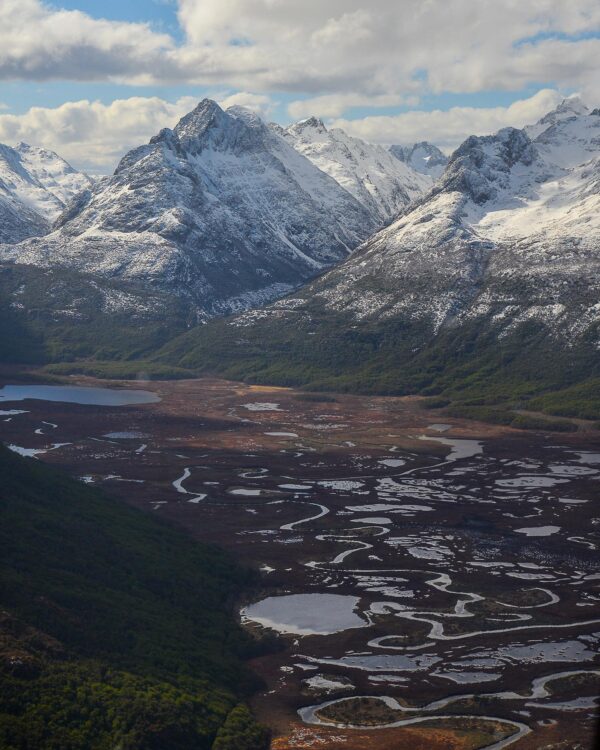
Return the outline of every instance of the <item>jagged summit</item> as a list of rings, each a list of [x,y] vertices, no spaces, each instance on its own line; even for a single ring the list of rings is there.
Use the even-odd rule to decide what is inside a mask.
[[[552,110],[542,117],[537,123],[524,127],[525,132],[533,139],[549,128],[563,122],[575,119],[580,116],[584,116],[590,113],[589,109],[579,96],[572,96],[564,99]]]
[[[442,173],[448,161],[448,157],[436,146],[426,141],[422,141],[408,146],[393,145],[388,148],[391,154],[401,161],[407,164],[420,173],[429,175],[436,180]]]
[[[462,143],[451,156],[446,169],[435,188],[436,192],[458,191],[467,194],[477,205],[491,200],[498,195],[498,191],[507,187],[512,168],[519,163],[526,167],[531,166],[537,157],[537,152],[530,139],[524,131],[513,128],[504,128],[493,136],[472,136]]]
[[[314,129],[320,132],[327,132],[328,130],[323,121],[323,120],[312,115],[311,117],[303,119],[290,125],[287,130],[290,132],[300,132],[309,129]]]
[[[153,146],[159,145],[184,153],[192,154],[197,153],[209,143],[212,130],[217,138],[222,138],[223,134],[231,123],[228,119],[226,114],[215,101],[205,98],[190,112],[182,117],[173,129],[169,128],[164,128],[156,135],[151,138],[149,142],[130,151],[122,158],[117,167],[116,173],[131,166],[138,159],[143,158],[151,151]]]
[[[292,124],[281,133],[293,147],[334,179],[357,199],[372,215],[376,223],[385,224],[391,220],[412,201],[424,194],[431,185],[431,178],[417,172],[411,167],[397,160],[384,147],[372,144],[350,136],[338,128],[327,129],[322,120],[312,117]]]
[[[545,117],[550,117],[558,115],[564,115],[575,116],[589,114],[589,108],[579,95],[573,95],[562,100],[562,102],[551,112]]]
[[[173,130],[173,133],[182,145],[187,144],[206,135],[211,129],[218,130],[226,128],[227,118],[225,113],[214,100],[204,99],[196,107],[196,108],[181,118]]]

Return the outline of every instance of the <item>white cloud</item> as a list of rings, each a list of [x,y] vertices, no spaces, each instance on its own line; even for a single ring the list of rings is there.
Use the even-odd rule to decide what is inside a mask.
[[[420,0],[314,0],[178,0],[178,17],[184,37],[182,44],[144,24],[99,20],[81,12],[60,10],[36,0],[0,0],[0,79],[24,79],[113,80],[130,83],[182,83],[217,86],[265,93],[283,91],[316,97],[333,96],[364,97],[376,103],[379,97],[401,97],[427,91],[471,92],[496,89],[519,90],[527,85],[547,81],[559,87],[594,88],[597,77],[600,39],[579,37],[600,30],[600,2],[594,0]],[[320,102],[333,113],[333,100]]]
[[[147,24],[99,20],[79,11],[66,11],[44,5],[38,0],[1,0],[0,5],[0,78],[7,79],[46,80],[58,79],[69,80],[105,80],[111,78],[125,78],[133,80],[140,77],[147,77],[148,70],[152,70],[152,77],[166,68],[175,43],[168,35],[155,33]]]
[[[340,119],[332,121],[331,126],[342,128],[350,134],[369,141],[387,144],[409,144],[424,140],[428,140],[447,150],[452,150],[471,134],[482,135],[491,134],[504,127],[511,126],[519,128],[535,122],[552,109],[564,98],[559,92],[546,88],[527,99],[517,101],[507,107],[480,108],[470,107],[454,107],[446,111],[439,110],[429,111],[412,111],[392,116],[372,116],[354,120]]]
[[[22,141],[54,150],[76,167],[87,171],[104,173],[113,170],[119,158],[127,151],[146,142],[162,128],[174,126],[179,119],[197,104],[197,99],[190,97],[182,97],[172,104],[157,97],[133,97],[128,99],[116,100],[109,105],[85,100],[66,103],[56,108],[34,107],[22,115],[0,114],[0,142],[12,144]]]
[[[340,117],[344,112],[353,107],[392,107],[406,104],[413,106],[418,103],[418,98],[393,95],[366,96],[352,93],[346,94],[329,94],[302,100],[297,100],[290,103],[287,108],[288,113],[292,119],[296,120],[313,116],[324,118]]]
[[[46,80],[113,81],[128,84],[187,84],[232,92],[217,97],[224,105],[243,104],[269,118],[279,91],[293,96],[287,110],[293,120],[317,114],[368,140],[408,142],[426,138],[451,148],[472,132],[492,132],[507,124],[520,125],[536,119],[558,101],[558,90],[580,90],[594,107],[600,92],[600,40],[589,35],[600,30],[600,3],[596,0],[381,0],[248,0],[176,0],[182,42],[143,23],[107,21],[79,11],[60,10],[60,0],[0,0],[0,80]],[[164,126],[170,126],[196,102],[190,97],[171,103],[157,97],[134,97],[107,104],[89,101],[69,102],[53,109],[34,107],[22,115],[0,112],[0,142],[24,140],[52,147],[81,167],[106,170],[129,148],[143,142]],[[424,93],[518,90],[546,81],[553,87],[508,107],[481,108],[455,107],[448,111],[418,112],[350,120],[346,115],[351,108],[415,106]]]
[[[312,33],[310,40],[311,46],[319,51],[324,45],[347,46],[363,43],[372,38],[374,31],[373,17],[365,10],[359,9],[349,13],[344,13],[337,18],[331,16],[322,26]]]
[[[179,0],[179,19],[188,38],[185,53],[188,62],[210,49],[210,74],[218,68],[231,79],[229,83],[247,88],[312,92],[319,94],[405,95],[421,88],[457,92],[496,88],[516,90],[529,83],[550,80],[562,86],[582,84],[580,79],[597,71],[598,40],[577,40],[576,35],[600,28],[600,6],[596,0],[536,0],[530,3],[519,0],[372,0],[367,6],[363,0],[305,0],[301,4],[291,0]],[[572,41],[555,42],[553,34],[575,35]],[[563,47],[561,56],[556,57],[557,43]],[[574,65],[565,64],[570,57],[577,58]]]
[[[255,112],[264,119],[269,119],[274,109],[274,102],[269,96],[262,94],[256,94],[248,92],[238,92],[230,95],[215,97],[220,106],[224,109],[233,106],[240,106]]]

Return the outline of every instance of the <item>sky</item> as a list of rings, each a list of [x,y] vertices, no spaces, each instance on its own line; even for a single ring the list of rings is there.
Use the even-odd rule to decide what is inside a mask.
[[[567,96],[578,94],[592,107],[600,105],[600,0],[289,0],[0,0],[0,142],[12,145],[21,141],[54,149],[78,168],[95,173],[110,173],[126,150],[145,142],[163,127],[171,127],[203,97],[213,98],[223,106],[242,104],[283,125],[312,115],[365,140],[385,144],[430,140],[449,152],[470,134],[488,134],[506,126],[520,127],[537,120]]]

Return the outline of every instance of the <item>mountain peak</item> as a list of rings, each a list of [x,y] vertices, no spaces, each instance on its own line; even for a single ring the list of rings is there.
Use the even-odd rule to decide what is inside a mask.
[[[344,130],[337,128],[327,129],[320,119],[313,117],[292,124],[281,134],[296,150],[333,179],[360,202],[373,216],[375,223],[382,225],[390,221],[413,200],[422,196],[431,186],[431,179],[427,175],[419,174],[408,165],[401,163],[383,146],[369,143],[347,134]]]
[[[226,117],[225,113],[217,103],[213,100],[205,98],[190,112],[181,118],[175,127],[173,131],[180,141],[188,139],[196,138],[204,133],[213,126],[218,124]]]
[[[74,196],[91,185],[91,180],[85,175],[79,172],[55,152],[20,141],[14,148],[0,143],[0,242],[18,242],[29,237],[42,235],[48,232],[51,224],[64,209]]]
[[[255,111],[239,105],[233,105],[227,108],[226,113],[227,114],[237,119],[242,121],[251,127],[257,127],[264,126],[264,123],[261,117]]]
[[[546,133],[552,133],[556,127],[576,121],[591,114],[590,110],[579,96],[571,96],[564,99],[553,109],[546,114],[534,124],[526,126],[524,130],[532,140],[536,139]]]
[[[199,101],[195,108],[186,115],[182,119],[193,116],[203,116],[205,115],[223,111],[216,101],[206,97]]]
[[[389,151],[394,157],[410,166],[415,170],[423,174],[428,174],[437,179],[442,173],[446,166],[448,159],[444,153],[436,146],[426,141],[421,141],[410,145],[393,145],[389,147]]]
[[[14,150],[22,157],[26,159],[40,160],[43,163],[55,163],[61,169],[63,168],[74,171],[70,164],[62,157],[52,150],[41,146],[35,146],[22,141],[15,146]]]
[[[500,190],[506,186],[511,171],[516,164],[529,167],[535,161],[537,154],[536,149],[526,132],[512,127],[505,127],[492,136],[470,136],[456,149],[450,158],[447,168],[439,184],[440,191],[458,191],[468,196],[476,204],[481,205],[495,198]]]
[[[483,161],[492,158],[498,159],[509,167],[520,161],[526,164],[531,163],[534,154],[531,140],[525,131],[512,127],[504,127],[494,135],[486,136],[470,136],[456,149],[450,160],[451,164],[467,156],[475,163],[478,168],[482,167]]]
[[[579,96],[573,96],[564,99],[552,110],[542,117],[536,124],[526,129],[534,131],[541,126],[547,126],[576,117],[589,114],[589,109]]]
[[[554,113],[572,113],[578,115],[583,115],[588,113],[589,109],[582,99],[577,94],[566,98],[555,108]]]
[[[380,225],[368,210],[338,183],[300,155],[251,111],[238,107],[226,112],[215,102],[205,98],[173,128],[162,131],[149,142],[130,151],[121,160],[113,176],[95,186],[65,212],[42,248],[34,243],[10,251],[22,259],[24,251],[32,265],[43,264],[51,251],[54,265],[75,269],[102,278],[112,278],[169,291],[204,316],[228,313],[273,300],[344,257]]]
[[[327,132],[327,129],[324,123],[321,119],[314,116],[301,120],[294,124],[290,126],[290,127],[299,131],[307,129],[315,129],[321,132]]]

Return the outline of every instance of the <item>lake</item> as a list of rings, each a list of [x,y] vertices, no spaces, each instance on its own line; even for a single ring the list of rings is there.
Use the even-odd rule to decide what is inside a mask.
[[[7,385],[0,389],[0,402],[14,402],[29,399],[86,405],[111,406],[121,406],[160,402],[160,397],[153,392],[142,390],[99,388],[95,387],[51,385]]]

